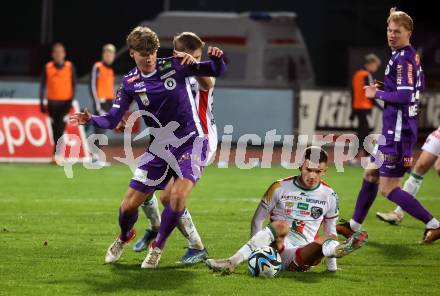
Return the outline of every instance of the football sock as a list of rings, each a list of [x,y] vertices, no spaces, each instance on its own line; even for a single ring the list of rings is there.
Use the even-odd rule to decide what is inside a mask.
[[[341,244],[336,240],[332,239],[329,239],[325,241],[322,246],[322,252],[325,257],[329,257],[330,258],[335,256],[335,248]]]
[[[326,258],[325,262],[326,260],[327,270],[330,271],[336,271],[337,269],[337,263],[336,258],[332,258],[326,257],[325,260]]]
[[[202,242],[199,234],[193,223],[192,218],[187,208],[179,220],[179,222],[177,226],[179,230],[187,239],[189,244],[189,248],[201,250],[205,249],[204,248],[204,246]]]
[[[157,232],[160,226],[161,220],[157,198],[155,194],[154,193],[150,200],[144,202],[141,206],[141,208],[147,218],[150,222],[152,230]]]
[[[420,176],[413,172],[411,172],[409,177],[404,184],[403,189],[403,190],[416,197],[417,194],[423,182],[423,176]],[[403,209],[399,206],[393,211],[401,215],[405,215]]]
[[[388,199],[399,205],[402,209],[417,219],[424,222],[426,224],[432,220],[433,218],[429,211],[426,210],[416,198],[407,192],[398,187],[389,192]]]
[[[162,213],[161,220],[162,220],[160,226],[157,237],[153,243],[153,247],[157,247],[161,249],[163,249],[166,241],[169,236],[177,225],[180,218],[185,210],[185,209],[176,212],[172,210],[169,204],[164,208],[164,209]]]
[[[358,196],[354,213],[352,219],[353,220],[360,224],[362,224],[369,210],[377,195],[378,189],[378,184],[370,182],[364,179],[363,180],[362,186]],[[356,231],[353,227],[351,228]]]
[[[432,218],[426,225],[426,228],[429,229],[436,229],[440,227],[440,223],[439,222],[436,218]]]
[[[361,229],[362,224],[358,223],[352,219],[350,219],[349,224],[350,224],[350,228],[354,231],[360,231]]]
[[[119,224],[121,231],[119,238],[123,241],[127,241],[129,238],[130,231],[131,231],[138,218],[138,211],[136,210],[132,213],[123,213],[120,207],[119,209]]]
[[[238,265],[249,257],[253,250],[267,246],[269,246],[275,239],[275,232],[271,226],[269,225],[257,233],[241,248],[231,257],[229,259],[233,265]]]

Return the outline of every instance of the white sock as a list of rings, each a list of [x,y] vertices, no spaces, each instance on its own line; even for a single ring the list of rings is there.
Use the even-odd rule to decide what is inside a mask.
[[[322,246],[322,251],[324,256],[330,258],[334,257],[336,247],[340,245],[340,244],[337,240],[331,239],[329,239],[325,241]]]
[[[336,271],[337,269],[337,260],[336,258],[332,258],[326,257],[325,260],[326,260],[327,270],[330,271]]]
[[[145,215],[150,222],[152,230],[157,232],[160,226],[161,220],[161,216],[159,210],[158,202],[155,194],[154,193],[150,200],[147,201],[142,204],[141,207]]]
[[[402,189],[415,197],[419,191],[423,182],[423,176],[420,176],[413,172],[411,172],[409,178],[406,180]],[[399,206],[393,211],[402,216],[404,215],[404,213],[403,209]]]
[[[440,223],[439,222],[436,218],[432,218],[426,225],[426,228],[429,229],[436,229],[440,227]]]
[[[247,259],[253,250],[267,246],[271,244],[275,239],[274,234],[269,226],[263,229],[255,234],[250,240],[231,257],[229,258],[232,264],[237,265]]]
[[[189,248],[201,250],[205,249],[204,248],[204,246],[202,242],[199,234],[193,223],[192,218],[188,210],[186,209],[179,221],[178,226],[177,226],[179,230],[186,239],[188,240]]]
[[[360,224],[354,220],[352,219],[350,219],[350,223],[349,221],[351,229],[356,232],[356,231],[360,231],[361,230],[362,224]]]

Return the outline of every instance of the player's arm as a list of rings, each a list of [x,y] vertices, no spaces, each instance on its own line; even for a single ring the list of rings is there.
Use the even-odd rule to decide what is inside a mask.
[[[40,105],[40,109],[42,113],[46,113],[46,108],[44,105],[44,101],[46,86],[46,69],[44,66],[41,76],[39,94]]]
[[[223,52],[219,48],[213,47],[208,47],[209,61],[206,61],[183,66],[184,67],[180,70],[184,76],[195,76],[216,77],[221,76],[226,70],[226,66],[223,59]],[[182,58],[180,52],[177,55],[178,58]]]
[[[407,59],[399,59],[397,62],[397,72],[396,76],[397,84],[397,91],[388,92],[378,89],[378,85],[372,85],[365,87],[365,93],[367,97],[371,98],[375,97],[386,102],[396,104],[409,104],[412,99],[412,95],[414,88],[414,80],[416,75],[414,75],[414,67],[412,63]]]
[[[97,79],[99,75],[99,69],[95,63],[94,65],[91,72],[90,83],[90,93],[93,101],[95,114],[100,112],[101,111],[99,98],[98,98],[97,94],[96,85]]]
[[[72,115],[69,119],[70,123],[75,124],[84,124],[90,122],[94,125],[104,129],[114,129],[118,124],[121,120],[123,116],[128,109],[133,99],[132,98],[129,93],[126,92],[123,85],[121,85],[117,93],[116,97],[110,110],[107,114],[100,116],[91,115],[91,113],[85,108],[83,112],[78,112]]]
[[[202,89],[206,91],[207,91],[214,87],[215,83],[215,78],[213,77],[195,77],[201,88]]]
[[[337,194],[333,191],[331,194],[331,197],[329,203],[329,207],[326,212],[324,216],[323,226],[324,228],[324,234],[326,235],[333,236],[337,236],[336,228],[337,220],[339,216],[339,199]]]
[[[73,100],[75,97],[76,92],[77,78],[76,69],[73,63],[72,64],[72,83],[71,81],[72,85],[72,96],[71,100]]]
[[[279,182],[274,182],[268,189],[265,193],[256,210],[252,219],[251,226],[251,237],[261,230],[265,219],[274,208],[276,204],[277,200],[277,190],[280,186]]]

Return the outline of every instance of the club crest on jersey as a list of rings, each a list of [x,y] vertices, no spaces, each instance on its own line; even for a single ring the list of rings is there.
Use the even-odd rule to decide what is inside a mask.
[[[149,101],[147,94],[145,92],[141,92],[140,94],[139,92],[139,96],[142,102],[145,106],[148,106],[150,102]]]
[[[168,78],[164,81],[164,86],[167,90],[171,90],[175,89],[176,85],[176,80],[174,78],[170,77]]]
[[[312,207],[311,210],[311,214],[310,214],[312,218],[317,219],[323,214],[323,209],[319,207]]]

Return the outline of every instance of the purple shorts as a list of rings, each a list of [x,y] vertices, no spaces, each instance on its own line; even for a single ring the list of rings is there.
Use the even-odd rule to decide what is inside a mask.
[[[192,138],[182,145],[176,148],[172,147],[169,149],[158,149],[150,146],[145,153],[140,164],[136,170],[128,186],[140,192],[148,194],[156,190],[164,190],[171,178],[184,178],[189,180],[195,185],[200,178],[206,161],[208,143],[206,138]]]
[[[379,167],[379,172],[380,176],[387,177],[403,177],[405,173],[409,172],[412,166],[413,157],[412,156],[412,151],[414,144],[412,141],[407,141],[403,140],[399,142],[390,141],[383,145],[379,145],[377,153],[371,157],[371,160],[376,163]],[[379,164],[383,161],[382,165]]]

